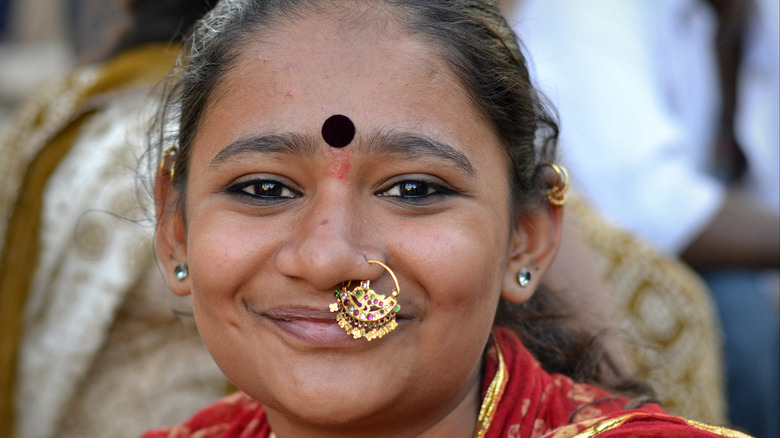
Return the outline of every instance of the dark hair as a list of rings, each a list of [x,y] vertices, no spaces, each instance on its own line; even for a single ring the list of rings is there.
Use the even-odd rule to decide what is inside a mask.
[[[161,156],[162,146],[178,145],[173,186],[184,199],[191,146],[209,100],[217,90],[221,79],[236,63],[241,43],[276,25],[295,20],[308,12],[334,12],[356,20],[373,13],[390,21],[406,32],[430,44],[462,86],[474,106],[490,124],[510,160],[512,207],[516,218],[523,219],[545,204],[546,185],[540,170],[544,164],[554,162],[558,128],[555,115],[531,83],[527,66],[516,36],[492,0],[387,0],[371,2],[349,0],[223,0],[196,26],[179,63],[176,83],[172,85],[158,122],[160,127],[174,127],[172,131],[157,130],[157,158]],[[548,371],[565,373],[577,380],[590,382],[615,390],[631,387],[629,379],[608,377],[601,368],[605,358],[589,332],[566,324],[567,316],[559,313],[565,308],[552,291],[539,291],[532,300],[521,306],[501,301],[495,319],[495,324],[513,329]]]

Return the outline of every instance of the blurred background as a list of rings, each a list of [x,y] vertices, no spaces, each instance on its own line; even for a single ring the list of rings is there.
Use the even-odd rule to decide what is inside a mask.
[[[63,77],[79,62],[92,61],[104,55],[101,51],[106,49],[112,42],[114,35],[123,24],[127,17],[119,12],[120,2],[95,0],[0,0],[0,129],[7,124],[12,109],[34,93],[40,85]]]
[[[36,87],[50,80],[64,76],[74,62],[74,53],[68,42],[67,17],[68,1],[30,0],[0,0],[0,130],[7,125],[12,109],[34,92]]]

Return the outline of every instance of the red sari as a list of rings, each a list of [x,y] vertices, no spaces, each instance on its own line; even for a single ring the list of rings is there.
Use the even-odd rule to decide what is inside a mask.
[[[556,438],[579,437],[748,437],[742,433],[719,427],[707,425],[668,415],[656,404],[648,404],[636,409],[626,410],[628,398],[615,396],[599,388],[575,382],[562,375],[546,373],[512,331],[500,328],[495,331],[495,345],[489,349],[486,360],[482,391],[484,400],[480,418],[484,418],[485,431],[476,430],[474,436],[489,438]],[[144,434],[143,438],[267,438],[271,432],[262,404],[242,393],[236,393],[199,412],[187,422],[171,428],[153,430]]]

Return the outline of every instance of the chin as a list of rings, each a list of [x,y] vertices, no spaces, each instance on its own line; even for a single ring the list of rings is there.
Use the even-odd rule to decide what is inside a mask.
[[[374,428],[385,421],[382,417],[388,415],[389,409],[394,405],[390,399],[384,400],[369,394],[360,394],[358,390],[351,390],[347,388],[329,388],[323,387],[278,398],[267,406],[270,410],[275,410],[289,418],[295,418],[299,421],[320,429],[332,429],[336,430],[347,425],[353,430],[363,424]],[[387,419],[392,422],[392,417]]]
[[[250,369],[263,370],[254,375],[242,375],[230,376],[239,388],[271,409],[278,411],[286,416],[297,417],[302,421],[320,426],[335,426],[346,423],[359,422],[363,418],[369,418],[393,405],[396,401],[389,387],[397,387],[402,383],[388,378],[387,372],[377,372],[377,368],[365,363],[359,363],[348,356],[317,355],[317,361],[310,357],[292,357],[283,364],[276,363],[271,366],[257,364]]]

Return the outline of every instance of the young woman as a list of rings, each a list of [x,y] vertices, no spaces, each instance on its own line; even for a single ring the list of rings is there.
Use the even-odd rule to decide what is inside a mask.
[[[574,325],[556,318],[558,307],[550,295],[533,295],[557,251],[568,177],[554,162],[555,123],[533,90],[516,39],[492,3],[484,1],[265,1],[231,0],[222,2],[199,24],[181,64],[180,78],[164,108],[156,141],[161,164],[155,187],[158,213],[157,249],[173,292],[192,296],[196,322],[214,359],[241,392],[199,413],[182,426],[147,433],[147,437],[318,436],[572,436],[577,433],[654,431],[709,436],[706,426],[664,415],[657,404],[642,404],[646,397],[626,398],[549,371],[562,371],[574,379],[619,390],[632,382],[606,378],[595,353]]]

